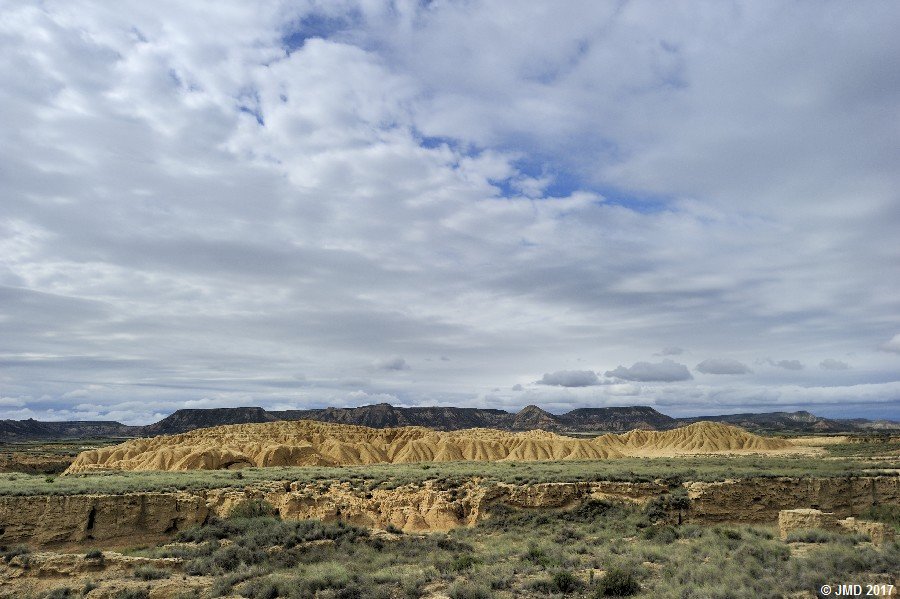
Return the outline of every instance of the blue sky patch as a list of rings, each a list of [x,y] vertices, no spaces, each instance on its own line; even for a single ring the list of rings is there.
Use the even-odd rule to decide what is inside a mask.
[[[289,54],[303,47],[307,39],[315,38],[326,39],[352,25],[354,19],[331,17],[316,12],[303,17],[293,28],[282,36],[282,45]]]

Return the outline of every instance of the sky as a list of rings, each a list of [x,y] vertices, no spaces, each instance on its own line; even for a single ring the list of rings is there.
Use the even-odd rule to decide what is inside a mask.
[[[373,404],[467,406],[515,410],[532,403],[557,413],[580,407],[647,405],[674,416],[806,409],[818,415],[900,419],[900,23],[900,3],[886,1],[606,2],[351,1],[305,2],[96,2],[48,1],[4,3],[0,29],[0,419],[155,421],[177,409],[250,405],[276,409]]]

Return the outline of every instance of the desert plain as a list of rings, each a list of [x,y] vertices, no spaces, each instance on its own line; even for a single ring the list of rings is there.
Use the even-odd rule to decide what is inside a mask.
[[[764,436],[722,423],[701,422],[670,430],[572,436],[537,430],[518,432],[484,429],[438,431],[422,427],[376,428],[308,421],[226,425],[149,438],[14,444],[4,448],[4,473],[0,474],[0,597],[112,599],[425,597],[433,599],[540,597],[818,597],[823,584],[858,583],[889,597],[897,594],[900,548],[894,536],[900,520],[900,440],[886,435]]]

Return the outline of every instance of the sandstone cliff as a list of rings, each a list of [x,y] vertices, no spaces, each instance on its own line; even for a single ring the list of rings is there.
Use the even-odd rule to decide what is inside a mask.
[[[368,527],[385,528],[391,525],[408,532],[441,531],[472,524],[490,517],[491,507],[500,504],[523,509],[569,508],[591,498],[642,503],[671,491],[665,483],[634,483],[606,481],[512,485],[472,479],[457,487],[445,488],[432,481],[395,488],[366,491],[343,483],[318,484],[274,483],[267,486],[187,492],[72,496],[0,497],[0,544],[26,543],[33,545],[86,545],[103,540],[105,545],[144,543],[163,538],[206,521],[212,516],[226,517],[233,507],[249,499],[264,499],[273,505],[283,519],[341,520]],[[686,520],[696,522],[775,523],[781,510],[817,506],[841,517],[858,515],[870,506],[900,502],[900,477],[861,477],[849,479],[766,478],[716,483],[687,483],[690,504]]]
[[[869,507],[886,504],[900,504],[900,476],[874,476],[870,477],[800,478],[785,477],[771,478],[756,478],[715,482],[696,482],[686,484],[691,505],[687,519],[699,522],[774,522],[778,517],[779,511],[800,508],[813,508],[831,512],[842,518],[858,515]]]
[[[0,497],[0,544],[23,543],[38,545],[89,544],[97,540],[122,544],[139,543],[160,539],[204,522],[211,516],[226,517],[235,506],[250,499],[264,499],[273,505],[282,519],[341,520],[367,527],[385,528],[391,525],[408,532],[441,531],[471,525],[487,516],[491,505],[500,503],[519,508],[557,508],[571,506],[589,498],[641,502],[667,491],[668,487],[662,484],[609,482],[543,483],[528,485],[489,484],[473,479],[459,487],[448,489],[440,487],[433,481],[391,489],[361,490],[347,484],[333,483],[325,491],[321,485],[289,483],[242,489],[221,489],[191,492],[29,497]]]

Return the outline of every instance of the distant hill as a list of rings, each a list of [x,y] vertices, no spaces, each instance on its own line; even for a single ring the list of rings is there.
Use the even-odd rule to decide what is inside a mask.
[[[539,429],[559,432],[574,431],[625,431],[634,429],[663,430],[677,426],[678,421],[647,406],[577,409],[561,415],[554,415],[534,405],[529,405],[516,414],[497,409],[442,407],[400,408],[384,403],[353,408],[328,408],[316,410],[294,410],[268,413],[285,420],[307,419],[333,423],[350,424],[379,428],[405,426],[423,426],[440,430],[458,430],[472,428],[492,428],[515,431]]]
[[[32,419],[25,420],[0,420],[0,442],[14,442],[55,439],[66,439],[100,437],[132,437],[140,435],[145,427],[129,426],[113,421],[75,421],[45,422]]]
[[[447,431],[475,428],[490,428],[511,431],[521,431],[538,429],[561,433],[570,432],[623,432],[633,430],[663,431],[700,421],[711,421],[734,425],[756,432],[784,432],[810,434],[850,432],[887,432],[900,430],[900,423],[883,420],[873,421],[864,419],[840,420],[823,418],[805,411],[737,414],[681,418],[667,416],[648,406],[581,408],[562,414],[553,414],[531,404],[516,413],[495,409],[444,407],[425,407],[403,408],[384,403],[352,408],[329,408],[300,410],[268,411],[260,407],[182,409],[153,424],[142,426],[129,426],[116,422],[99,421],[87,422],[42,422],[34,420],[0,420],[0,442],[86,438],[91,437],[146,437],[189,432],[201,428],[230,424],[245,424],[284,421],[307,420],[381,428],[408,426],[420,426]]]
[[[761,431],[795,432],[810,433],[830,433],[855,431],[865,428],[863,424],[870,422],[861,418],[857,421],[839,420],[834,420],[816,416],[805,410],[795,412],[745,413],[740,414],[711,416],[704,416],[693,418],[683,418],[678,420],[686,423],[702,421],[708,421],[721,422],[738,426],[748,430]]]
[[[138,436],[151,436],[184,433],[200,428],[206,428],[223,424],[245,424],[277,421],[282,419],[260,407],[239,407],[237,408],[186,409],[181,409],[153,424],[142,427]]]
[[[380,428],[407,426],[423,426],[443,430],[455,430],[484,427],[491,428],[508,428],[507,423],[512,421],[514,415],[502,410],[492,409],[446,407],[425,407],[401,408],[384,403],[354,408],[332,408],[305,410],[273,411],[269,413],[281,420],[299,420],[306,419],[332,423],[349,424]]]
[[[589,431],[593,430],[608,431],[627,431],[636,429],[649,430],[665,430],[677,427],[681,424],[679,420],[663,414],[648,406],[635,406],[631,407],[589,408],[576,409],[558,417],[566,429],[572,431]]]

